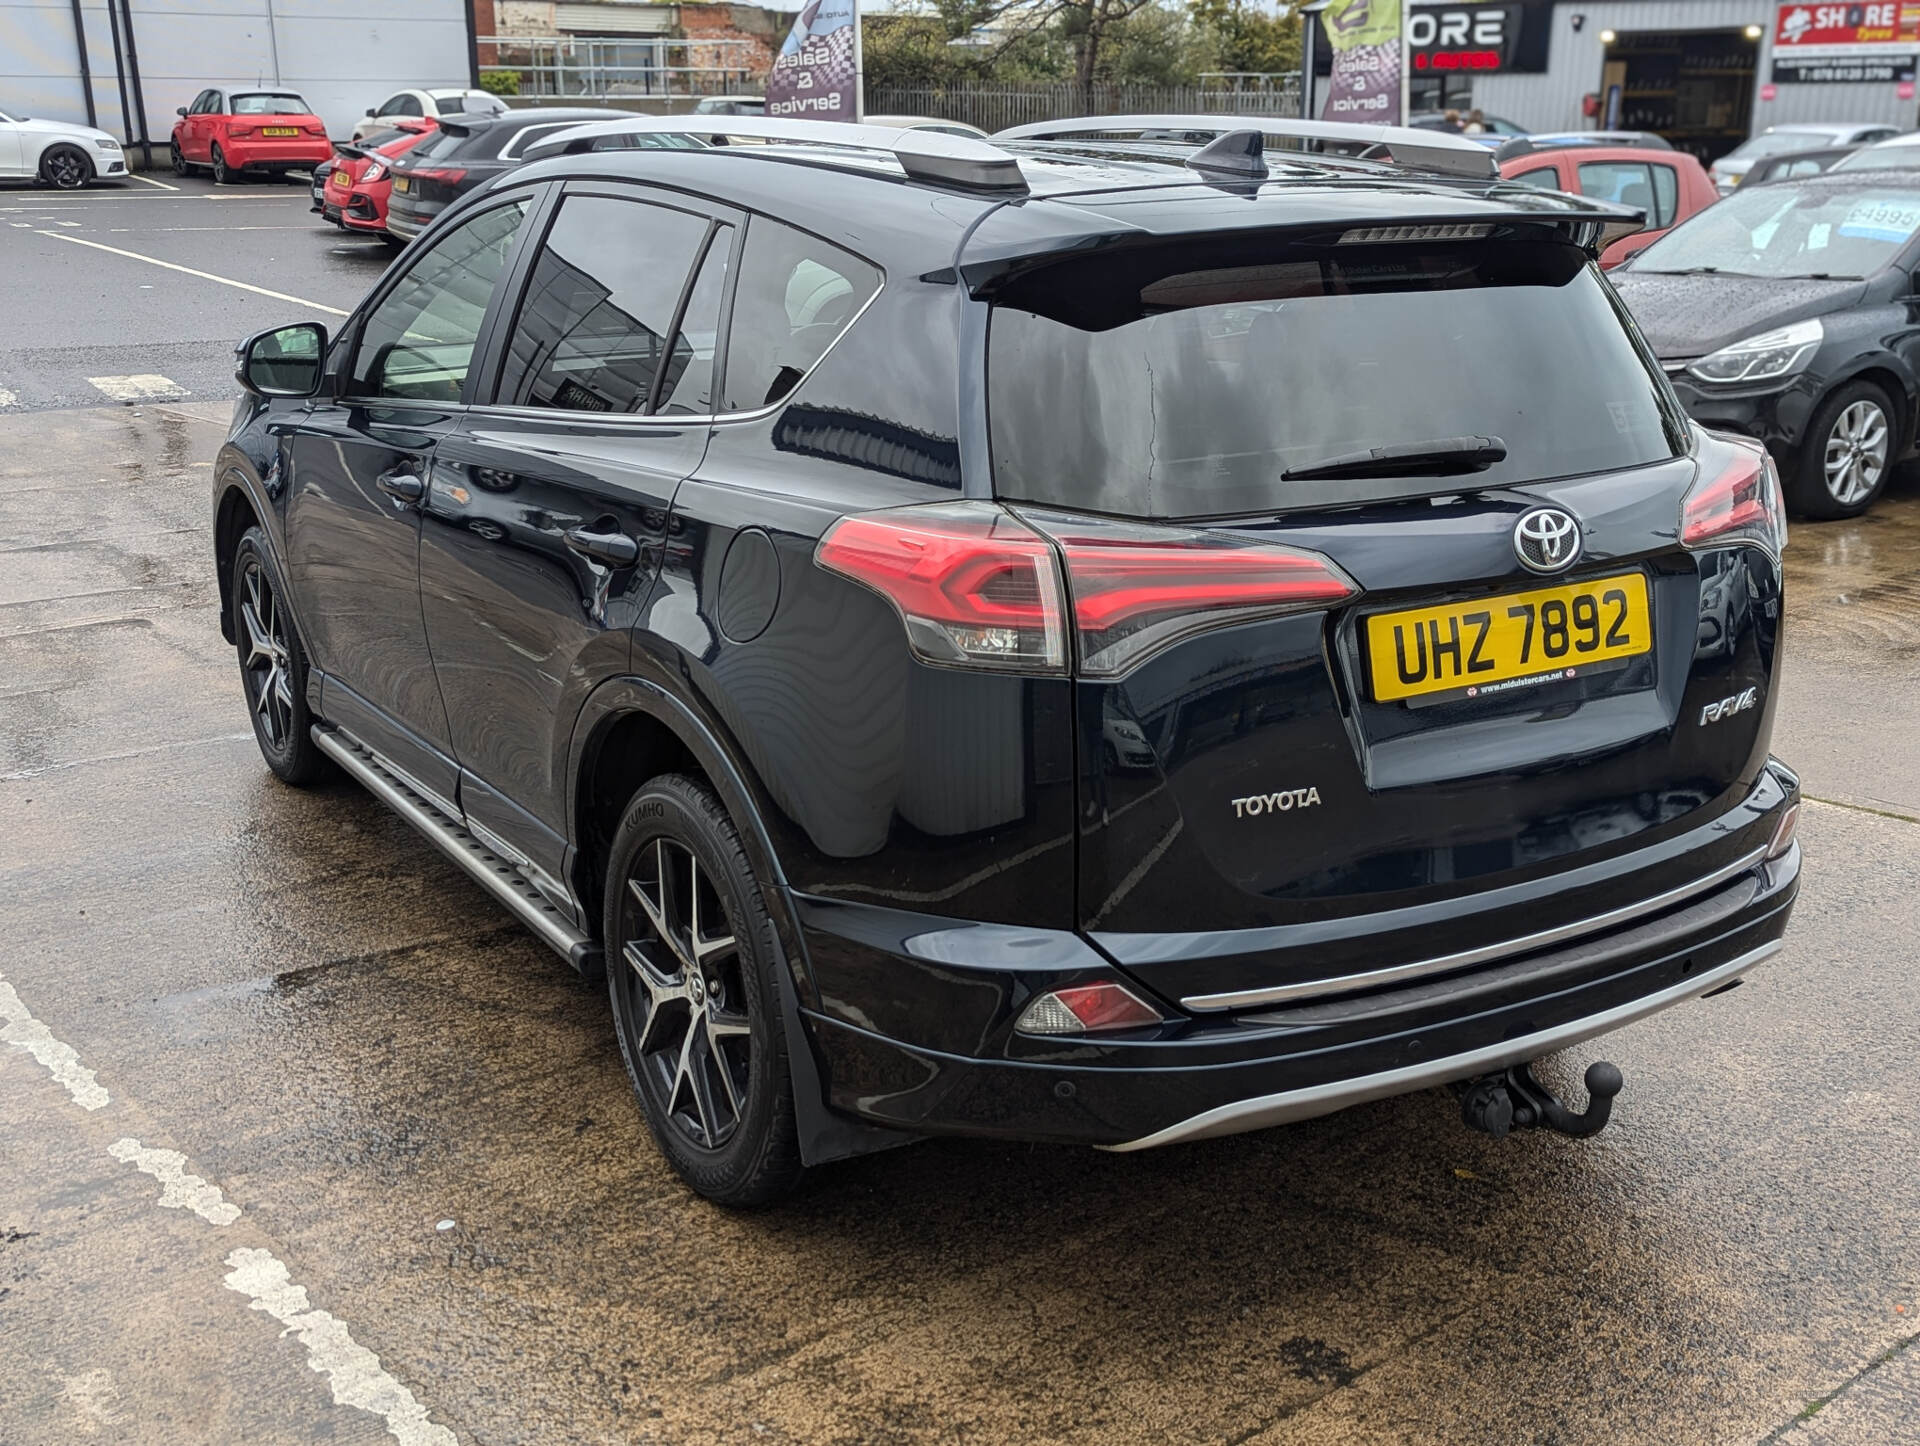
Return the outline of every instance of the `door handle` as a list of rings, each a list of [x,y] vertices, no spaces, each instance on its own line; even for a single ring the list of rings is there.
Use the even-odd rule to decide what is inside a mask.
[[[630,567],[639,559],[640,547],[634,539],[621,532],[598,532],[576,527],[563,533],[563,540],[569,548],[591,559],[613,567]]]
[[[380,489],[395,498],[405,502],[418,502],[426,493],[426,483],[409,469],[412,464],[405,464],[381,474],[375,480]]]

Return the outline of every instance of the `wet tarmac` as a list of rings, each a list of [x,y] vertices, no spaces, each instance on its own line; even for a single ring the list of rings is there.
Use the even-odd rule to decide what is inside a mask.
[[[227,408],[191,403],[0,416],[0,1222],[0,1442],[978,1442],[1843,1443],[1920,1440],[1920,990],[1915,989],[1920,855],[1920,490],[1908,483],[1862,522],[1797,527],[1791,545],[1790,660],[1775,745],[1807,783],[1805,890],[1786,950],[1729,995],[1673,1010],[1554,1063],[1567,1080],[1602,1054],[1627,1073],[1614,1125],[1594,1141],[1470,1136],[1442,1092],[1379,1103],[1301,1126],[1140,1155],[937,1141],[824,1170],[787,1206],[734,1216],[691,1197],[654,1155],[620,1069],[604,1001],[366,794],[343,782],[305,794],[275,784],[248,738],[232,652],[218,638],[207,520],[210,467]]]

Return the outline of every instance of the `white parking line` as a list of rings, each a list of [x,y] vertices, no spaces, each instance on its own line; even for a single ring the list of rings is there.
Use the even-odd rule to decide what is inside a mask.
[[[163,1187],[158,1204],[163,1208],[188,1209],[215,1226],[228,1226],[241,1216],[241,1208],[225,1200],[220,1188],[185,1170],[187,1158],[179,1152],[144,1146],[136,1140],[124,1136],[108,1147],[108,1154],[154,1177]]]
[[[344,310],[200,270],[58,232],[40,229],[37,234],[96,249],[243,290],[343,317],[351,314]]]
[[[379,1356],[353,1340],[346,1323],[309,1303],[305,1288],[293,1281],[286,1265],[268,1248],[244,1247],[231,1251],[223,1261],[231,1270],[223,1279],[228,1288],[249,1298],[250,1308],[269,1314],[304,1345],[311,1370],[327,1377],[334,1402],[378,1415],[401,1446],[459,1446],[453,1431],[432,1421],[426,1407],[382,1366]],[[32,1053],[84,1108],[95,1111],[109,1103],[107,1091],[95,1083],[93,1073],[79,1064],[77,1053],[54,1037],[27,1009],[9,983],[0,974],[0,1039]],[[160,1207],[190,1209],[215,1226],[233,1225],[243,1214],[217,1187],[186,1171],[187,1158],[177,1152],[149,1148],[126,1136],[106,1148],[108,1153],[161,1181]]]
[[[0,977],[0,1040],[25,1051],[44,1067],[81,1107],[90,1111],[97,1110],[109,1103],[108,1091],[96,1082],[93,1072],[80,1064],[76,1052],[53,1036],[43,1023],[32,1015],[4,975]]]
[[[128,178],[160,189],[165,191],[176,192],[181,189],[177,186],[151,178],[144,175],[129,173]]]
[[[88,378],[89,383],[111,400],[127,403],[146,400],[173,399],[190,395],[185,390],[169,379],[157,374],[135,374],[131,375]]]
[[[426,1409],[410,1391],[382,1368],[378,1356],[353,1340],[342,1322],[309,1304],[304,1288],[291,1281],[286,1265],[266,1249],[241,1248],[226,1257],[233,1271],[224,1278],[229,1288],[251,1297],[251,1308],[266,1312],[302,1341],[307,1350],[310,1368],[328,1377],[334,1400],[385,1417],[388,1431],[404,1446],[458,1446],[454,1432],[431,1421]]]

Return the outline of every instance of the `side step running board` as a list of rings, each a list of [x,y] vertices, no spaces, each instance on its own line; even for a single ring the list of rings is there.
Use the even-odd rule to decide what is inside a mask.
[[[590,976],[599,969],[601,950],[597,943],[561,915],[546,898],[509,863],[484,846],[461,825],[383,766],[378,758],[345,735],[316,725],[311,732],[316,745],[366,788],[417,829],[578,970]]]

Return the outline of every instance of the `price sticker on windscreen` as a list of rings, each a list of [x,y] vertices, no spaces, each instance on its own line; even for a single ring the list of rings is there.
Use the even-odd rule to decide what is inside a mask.
[[[1920,226],[1920,202],[1909,198],[1867,197],[1855,203],[1838,229],[1842,236],[1898,243],[1907,240]]]

